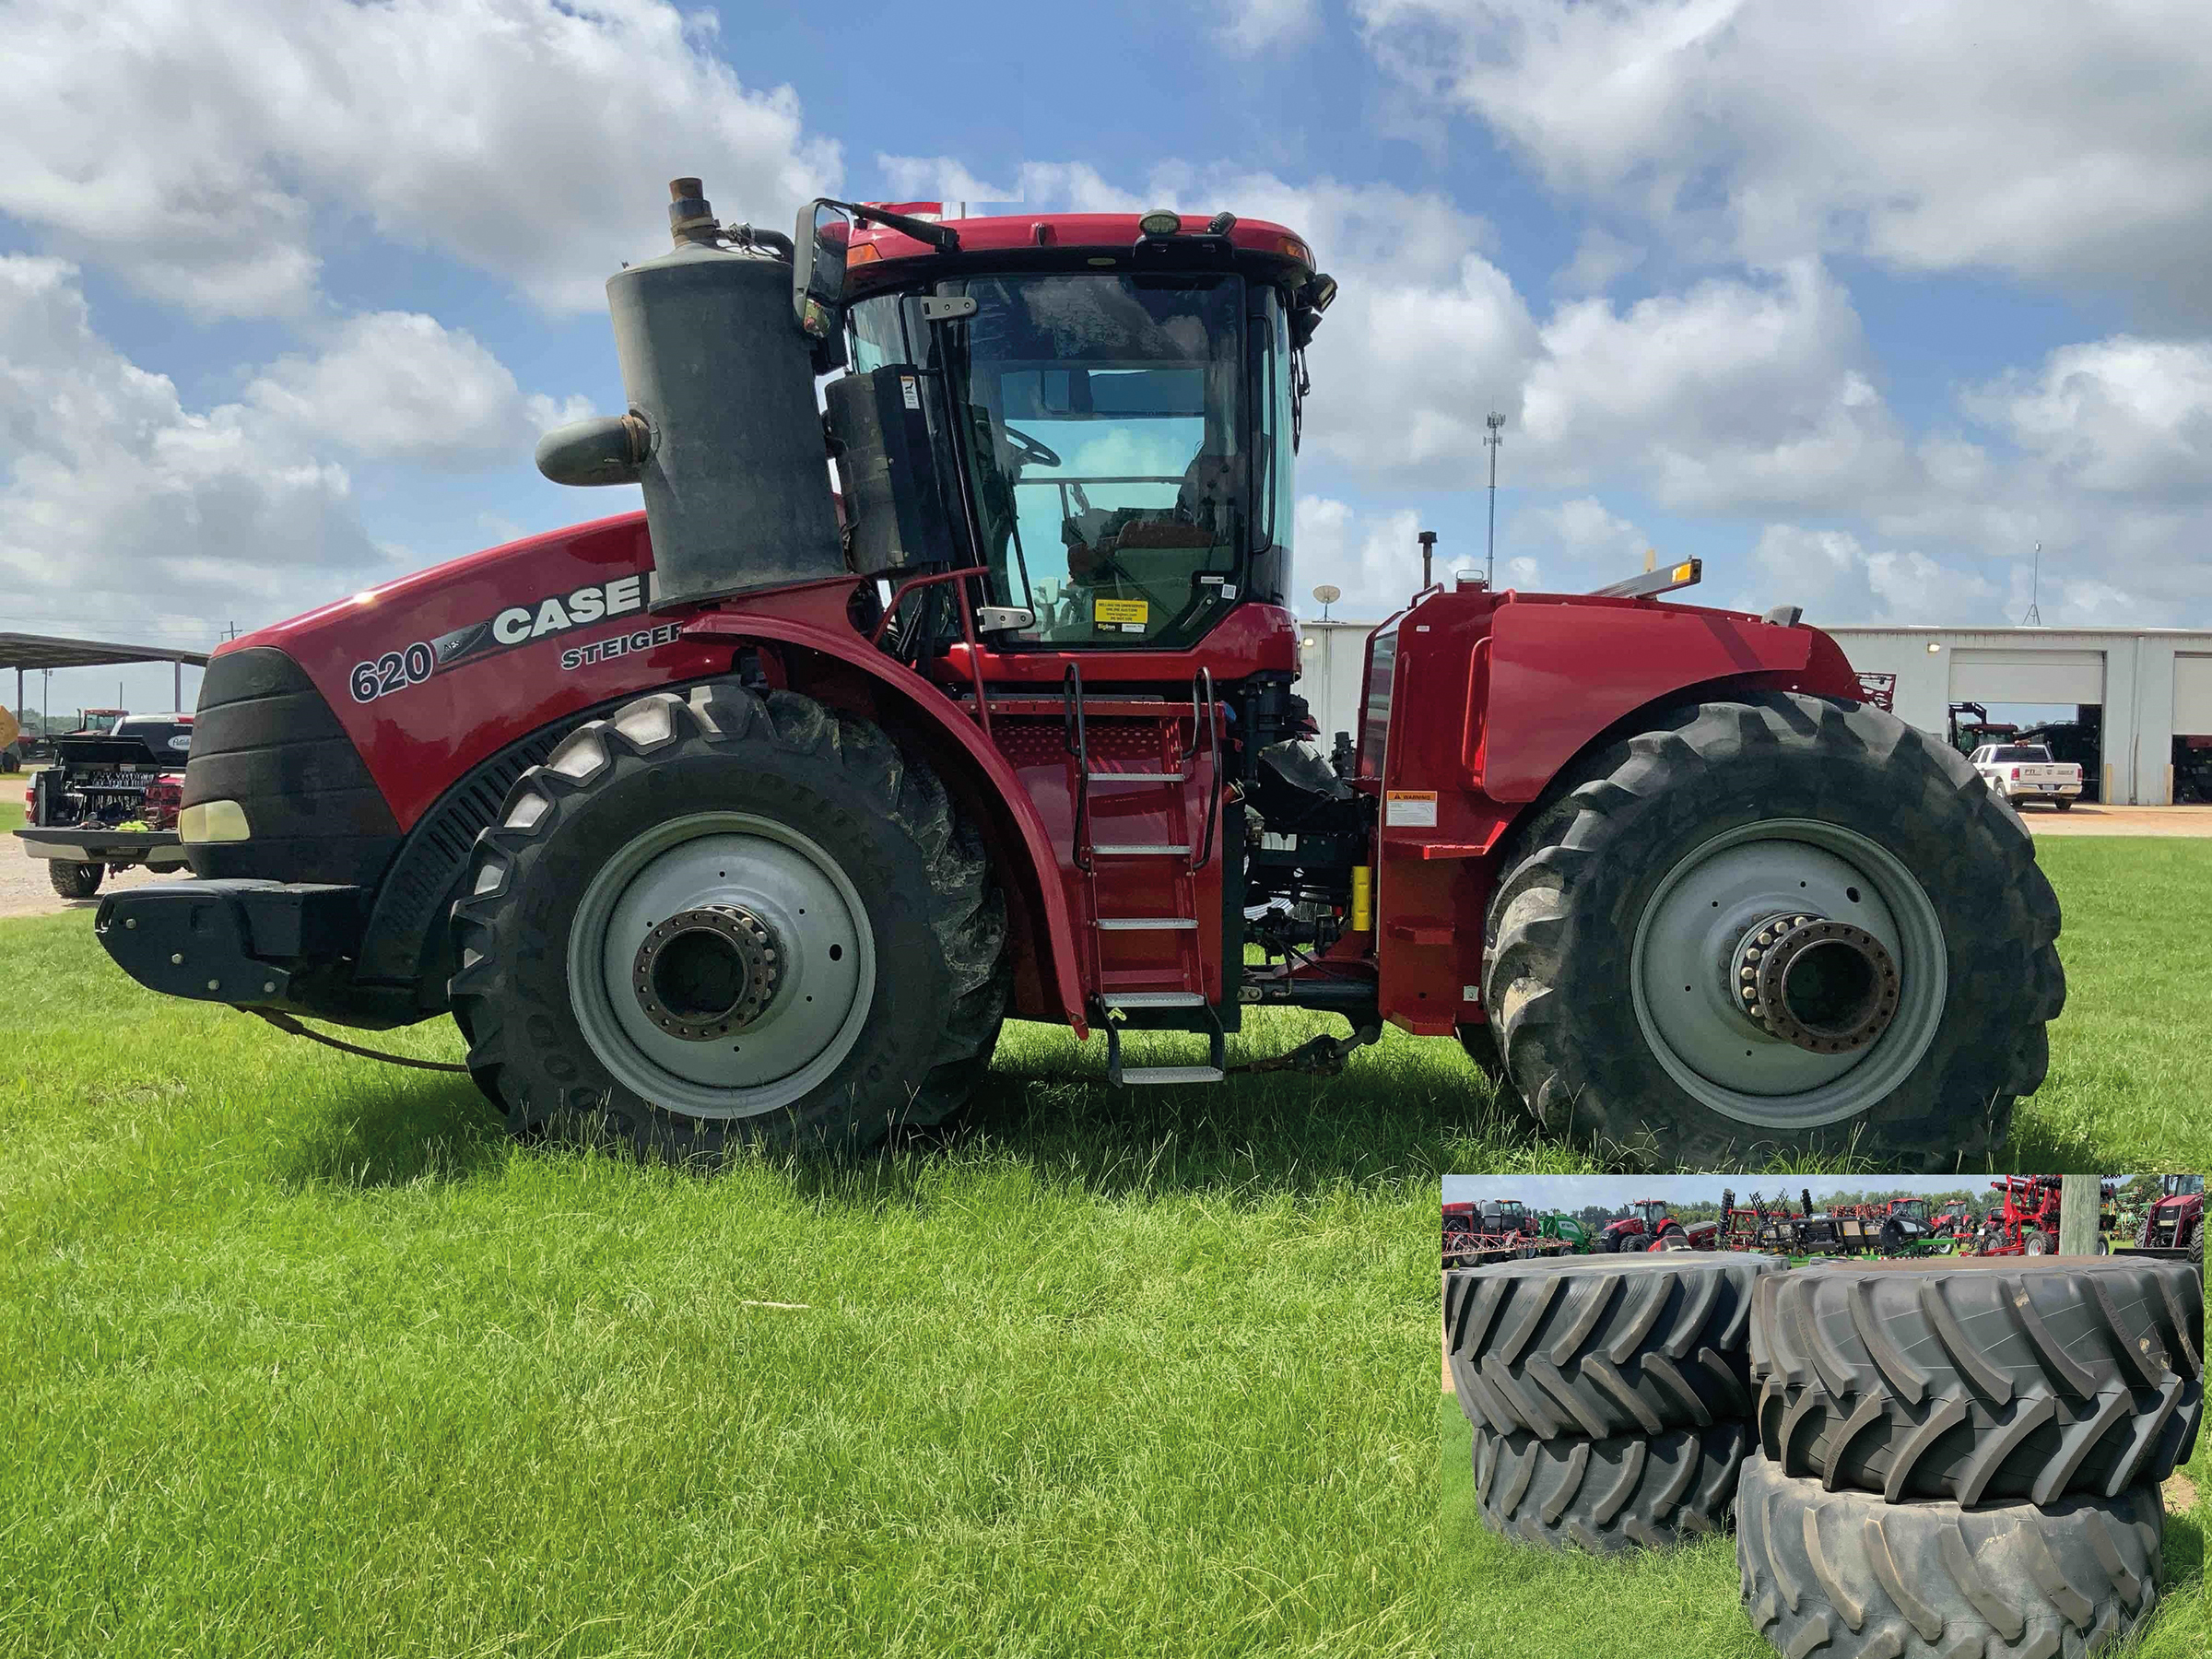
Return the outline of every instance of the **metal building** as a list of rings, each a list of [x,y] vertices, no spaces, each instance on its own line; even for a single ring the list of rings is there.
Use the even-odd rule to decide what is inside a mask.
[[[2212,629],[1883,628],[1830,627],[1874,700],[1886,701],[1902,720],[1931,734],[1947,736],[1952,704],[2041,705],[2081,747],[2085,776],[2097,798],[2119,804],[2157,805],[2211,798],[2202,792],[2212,783]],[[1320,725],[1324,750],[1336,731],[1355,731],[1366,640],[1373,621],[1333,620],[1303,623],[1303,675],[1300,688]]]

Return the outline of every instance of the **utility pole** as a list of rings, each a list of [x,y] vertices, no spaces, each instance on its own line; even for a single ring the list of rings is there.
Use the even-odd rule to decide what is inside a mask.
[[[2041,545],[2040,541],[2035,542],[2031,579],[2031,603],[2023,620],[2023,626],[2038,627],[2041,626],[2040,612],[2040,561]]]
[[[1488,433],[1485,441],[1490,449],[1488,521],[1488,542],[1486,556],[1486,587],[1494,592],[1495,516],[1498,453],[1501,441],[1501,429],[1506,418],[1500,413],[1493,411],[1487,418]]]
[[[2058,1253],[2062,1255],[2091,1255],[2096,1253],[2100,1206],[2100,1175],[2094,1173],[2068,1173],[2061,1176],[2061,1199]]]

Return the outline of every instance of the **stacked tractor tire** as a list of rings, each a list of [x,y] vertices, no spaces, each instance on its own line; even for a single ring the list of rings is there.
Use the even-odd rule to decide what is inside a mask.
[[[1769,1277],[1758,1287],[1750,1334],[1759,1446],[1746,1461],[1736,1499],[1737,1548],[1745,1607],[1763,1635],[1792,1659],[2077,1659],[2124,1634],[2153,1610],[2161,1573],[2162,1509],[2158,1484],[2192,1453],[2203,1406],[2203,1289],[2193,1267],[2174,1261],[2003,1258],[1937,1262],[1841,1263]]]
[[[1788,1272],[1775,1257],[1672,1255],[1518,1262],[1446,1276],[1445,1335],[1453,1387],[1472,1426],[1479,1512],[1489,1529],[1529,1543],[1606,1552],[1735,1528],[1744,1607],[1759,1632],[1790,1659],[2079,1659],[2124,1637],[2154,1610],[2162,1576],[2161,1482],[2192,1455],[2203,1409],[2203,1288],[2191,1264],[2121,1257],[1832,1262]]]
[[[1711,1257],[1666,1254],[1536,1260],[1449,1274],[1445,1288],[1446,1340],[1455,1394],[1474,1430],[1474,1465],[1481,1516],[1488,1528],[1524,1542],[1601,1552],[1666,1546],[1686,1537],[1728,1530],[1741,1465],[1756,1441],[1747,1333],[1756,1283],[1783,1266],[1776,1258],[1745,1254]]]

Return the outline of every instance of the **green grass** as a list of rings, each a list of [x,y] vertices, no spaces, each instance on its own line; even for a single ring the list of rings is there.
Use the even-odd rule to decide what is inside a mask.
[[[229,1011],[143,994],[106,963],[80,914],[0,923],[0,1391],[12,1418],[0,1452],[0,1654],[1429,1654],[1468,1559],[1461,1526],[1441,1575],[1425,1393],[1437,1313],[1428,1267],[1441,1171],[1590,1168],[1585,1152],[1531,1140],[1450,1043],[1390,1037],[1334,1083],[1266,1076],[1212,1089],[1106,1090],[1100,1052],[1043,1027],[1013,1027],[966,1128],[856,1162],[747,1159],[713,1180],[510,1145],[467,1084],[314,1050]],[[2202,1152],[2172,1033],[2212,1024],[2188,932],[2212,867],[2212,845],[2085,841],[2044,844],[2066,905],[2075,1001],[2054,1034],[2053,1085],[2023,1112],[2012,1163],[2175,1166]],[[1328,1022],[1285,1014],[1256,1020],[1232,1053],[1278,1053]],[[1630,1570],[1684,1596],[1709,1589],[1688,1557]],[[418,1055],[458,1057],[448,1022],[387,1039]],[[1734,1569],[1721,1604],[1642,1630],[1727,1627]]]
[[[1109,1097],[1095,1055],[1043,1030],[1020,1030],[964,1135],[853,1163],[749,1160],[711,1180],[581,1154],[511,1148],[467,1082],[391,1070],[312,1049],[228,1011],[141,995],[107,965],[81,914],[0,924],[9,1013],[0,1070],[0,1652],[11,1654],[1424,1654],[1436,1643],[1432,1449],[1419,1391],[1436,1318],[1427,1265],[1438,1174],[1434,1110],[1337,1099],[1310,1084]],[[413,1053],[453,1056],[458,1041],[443,1022],[392,1038]]]
[[[1664,1654],[1666,1659],[1774,1659],[1774,1650],[1759,1635],[1740,1607],[1739,1576],[1733,1536],[1701,1538],[1676,1550],[1605,1558],[1528,1547],[1488,1532],[1479,1521],[1471,1467],[1472,1432],[1455,1401],[1447,1394],[1440,1401],[1445,1659],[1488,1659],[1508,1652],[1516,1659],[1591,1659],[1592,1655]],[[2157,1613],[2132,1647],[2109,1651],[2150,1659],[2181,1659],[2212,1651],[2212,1609],[2207,1608],[2204,1571],[2205,1537],[2212,1524],[2212,1441],[2200,1436],[2200,1451],[2186,1471],[2196,1499],[2186,1510],[2180,1509],[2180,1482],[2168,1488],[2164,1555],[2167,1581]]]

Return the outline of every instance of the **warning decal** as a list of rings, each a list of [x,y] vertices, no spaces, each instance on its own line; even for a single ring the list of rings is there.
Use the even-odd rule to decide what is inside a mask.
[[[1386,827],[1435,828],[1438,822],[1437,791],[1388,791],[1385,799],[1384,823]]]

